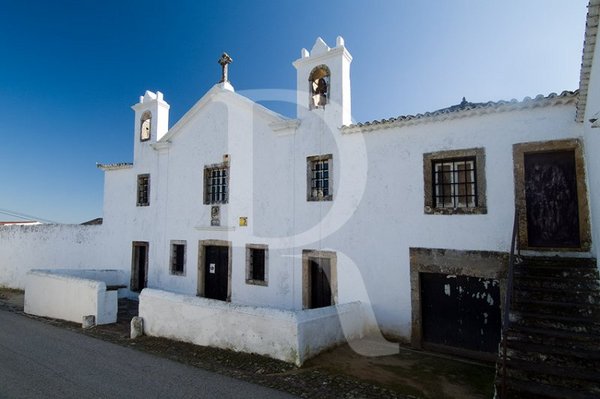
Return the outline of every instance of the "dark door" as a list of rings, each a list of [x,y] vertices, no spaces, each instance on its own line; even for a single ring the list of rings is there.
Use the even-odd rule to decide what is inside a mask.
[[[332,305],[332,296],[330,282],[331,271],[330,260],[326,258],[309,259],[310,273],[310,308],[318,308]]]
[[[420,273],[421,288],[422,334],[424,343],[429,343],[483,352],[497,352],[501,332],[500,291],[498,281],[474,277],[449,275],[434,273]]]
[[[577,183],[574,151],[565,151],[529,153],[524,154],[524,161],[525,188],[528,246],[533,247],[560,248],[580,247]]]
[[[228,296],[228,266],[229,262],[228,255],[229,248],[226,246],[205,246],[205,297],[208,298],[226,301]]]
[[[148,253],[149,244],[146,242],[134,242],[132,246],[132,265],[130,287],[131,291],[137,292],[141,292],[141,290],[147,286]]]

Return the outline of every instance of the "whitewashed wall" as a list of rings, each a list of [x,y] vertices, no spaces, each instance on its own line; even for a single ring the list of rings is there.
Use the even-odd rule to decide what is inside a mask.
[[[24,311],[29,314],[71,321],[77,323],[81,323],[84,316],[94,315],[96,324],[108,324],[116,322],[118,306],[117,299],[117,290],[107,291],[106,282],[68,275],[64,271],[42,270],[32,270],[27,273],[25,288]],[[122,281],[122,277],[118,271],[91,272],[82,274],[87,276],[106,279],[110,281]]]
[[[351,339],[362,337],[369,327],[365,325],[360,302],[334,307],[303,311],[289,311],[263,307],[255,307],[231,304],[223,302],[151,289],[144,289],[140,295],[139,315],[143,318],[145,335],[159,336],[201,345],[259,354],[299,365],[309,358],[326,349]],[[344,320],[343,329],[339,319]]]
[[[59,225],[51,225],[43,224],[31,226],[8,226],[0,227],[0,286],[23,289],[25,285],[25,274],[32,269],[120,269],[129,272],[130,260],[125,264],[113,256],[113,251],[106,248],[104,231],[103,226]]]

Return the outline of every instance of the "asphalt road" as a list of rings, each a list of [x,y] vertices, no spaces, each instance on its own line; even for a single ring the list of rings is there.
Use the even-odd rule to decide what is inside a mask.
[[[0,398],[192,398],[292,398],[292,396],[270,389],[192,367],[106,342],[30,319],[22,315],[0,310]]]

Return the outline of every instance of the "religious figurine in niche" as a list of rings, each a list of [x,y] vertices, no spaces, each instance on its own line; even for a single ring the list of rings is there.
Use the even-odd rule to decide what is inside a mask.
[[[317,67],[311,72],[309,80],[310,80],[311,100],[310,108],[312,109],[320,107],[324,107],[328,103],[330,75],[329,70],[326,65],[322,65]]]

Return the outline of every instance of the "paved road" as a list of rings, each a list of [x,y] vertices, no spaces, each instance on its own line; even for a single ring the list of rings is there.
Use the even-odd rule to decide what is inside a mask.
[[[206,371],[109,343],[33,320],[18,314],[0,310],[0,398],[183,398],[292,398],[287,394]]]

